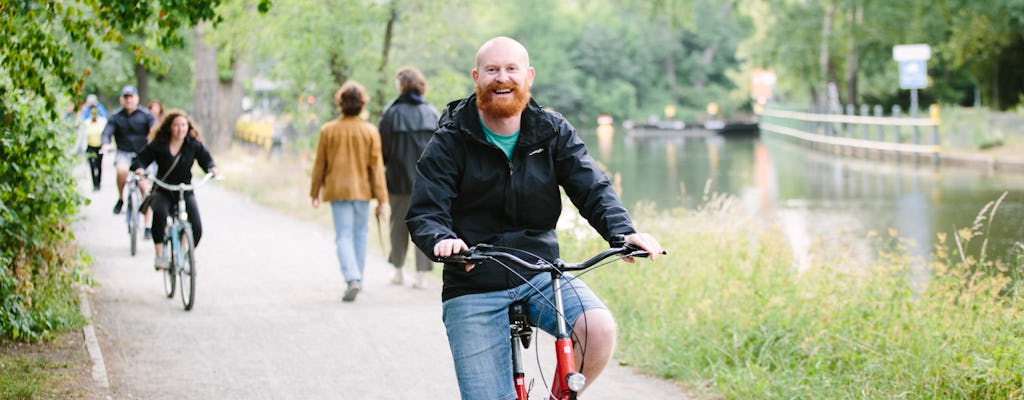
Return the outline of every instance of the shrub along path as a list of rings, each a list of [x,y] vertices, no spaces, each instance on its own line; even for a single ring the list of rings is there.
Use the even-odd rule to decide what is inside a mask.
[[[333,232],[318,224],[300,221],[258,205],[211,182],[197,191],[205,232],[197,252],[197,289],[194,310],[185,312],[178,297],[167,299],[163,294],[161,275],[152,269],[152,243],[143,243],[137,256],[130,256],[124,218],[110,214],[114,202],[112,168],[106,168],[103,191],[94,193],[82,172],[79,189],[92,199],[74,228],[79,242],[93,258],[92,273],[97,283],[91,295],[94,324],[110,386],[110,397],[158,399],[285,398],[320,399],[451,399],[459,397],[440,313],[440,282],[434,281],[431,288],[423,290],[389,284],[391,267],[385,263],[376,237],[371,237],[364,289],[355,303],[340,303],[343,283],[334,254]],[[587,393],[587,399],[685,399],[685,393],[673,384],[638,374],[613,362]],[[532,392],[536,398],[544,389],[538,380]],[[535,369],[531,347],[525,364]],[[552,364],[548,360],[545,372],[550,376]],[[326,220],[330,209],[321,208]],[[550,350],[544,341],[539,348]]]

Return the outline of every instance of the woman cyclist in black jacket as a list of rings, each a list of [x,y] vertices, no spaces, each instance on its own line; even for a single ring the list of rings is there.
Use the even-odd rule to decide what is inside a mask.
[[[139,175],[144,174],[144,167],[155,161],[158,167],[156,177],[168,184],[189,184],[192,178],[191,168],[196,161],[204,171],[217,175],[217,169],[209,152],[202,142],[202,136],[189,116],[182,110],[169,110],[148,135],[149,142],[133,161],[131,168]],[[156,186],[152,190],[151,206],[153,213],[152,234],[155,250],[154,267],[158,269],[167,268],[170,259],[162,253],[167,218],[171,205],[178,201],[178,193],[165,190]],[[197,203],[193,191],[185,191],[185,199],[189,222],[192,226],[194,243],[197,247],[202,234],[202,225]]]

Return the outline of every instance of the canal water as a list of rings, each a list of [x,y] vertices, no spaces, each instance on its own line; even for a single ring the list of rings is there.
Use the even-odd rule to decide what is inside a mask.
[[[988,255],[1003,258],[1008,255],[1015,242],[1024,241],[1024,175],[994,174],[968,169],[934,169],[929,161],[896,163],[850,158],[811,150],[770,133],[762,134],[760,138],[631,138],[620,128],[613,131],[580,131],[591,154],[611,175],[621,175],[622,199],[631,210],[640,202],[651,203],[658,209],[682,207],[693,210],[701,205],[705,192],[729,194],[740,199],[746,213],[768,217],[777,222],[795,251],[798,261],[808,256],[813,243],[864,238],[870,230],[886,236],[891,228],[907,241],[907,252],[928,259],[939,233],[947,233],[951,244],[953,230],[972,226],[983,207],[1007,192],[990,225]],[[970,245],[977,249],[981,244],[979,238]]]

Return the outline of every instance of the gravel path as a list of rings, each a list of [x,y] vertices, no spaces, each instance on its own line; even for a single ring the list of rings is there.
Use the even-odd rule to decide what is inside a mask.
[[[168,300],[163,294],[161,275],[152,269],[152,243],[142,242],[138,255],[130,257],[124,218],[110,214],[114,200],[112,167],[106,166],[103,191],[94,193],[81,170],[80,190],[92,199],[75,225],[76,238],[92,257],[92,273],[98,285],[91,290],[92,325],[97,336],[112,399],[456,399],[458,392],[440,313],[440,282],[435,280],[427,290],[389,284],[391,267],[385,263],[377,238],[372,235],[364,288],[355,303],[340,303],[343,283],[334,253],[333,232],[313,223],[303,222],[255,204],[242,196],[211,183],[196,191],[206,231],[197,252],[196,302],[192,312],[183,311],[179,296]],[[686,399],[684,392],[669,382],[642,376],[613,362],[587,394],[586,399]],[[532,398],[542,398],[543,386],[538,379]],[[536,370],[532,347],[524,363]],[[548,375],[554,365],[545,360]],[[541,351],[552,348],[542,340]],[[330,209],[322,208],[326,220]]]

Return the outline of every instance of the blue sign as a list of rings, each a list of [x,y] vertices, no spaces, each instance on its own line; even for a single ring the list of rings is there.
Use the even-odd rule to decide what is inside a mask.
[[[927,81],[927,77],[926,60],[905,60],[899,62],[899,78],[900,88],[905,89],[922,89],[926,87]]]

